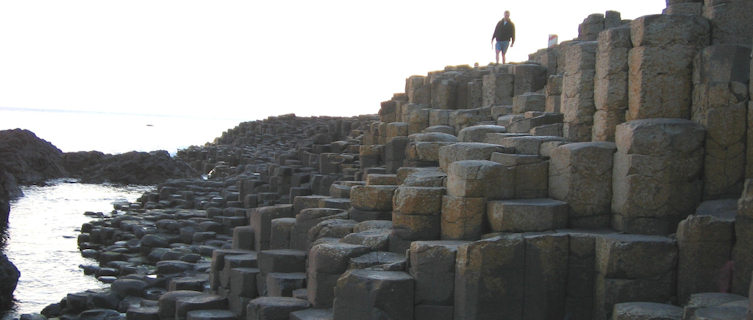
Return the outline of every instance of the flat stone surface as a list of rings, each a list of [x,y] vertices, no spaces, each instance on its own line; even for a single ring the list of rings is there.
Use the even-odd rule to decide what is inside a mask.
[[[613,314],[613,320],[682,320],[682,308],[676,306],[665,304],[646,302],[627,302],[615,304]]]
[[[260,297],[249,302],[247,309],[247,320],[288,320],[291,312],[302,310],[310,307],[310,303],[305,300],[289,297]]]
[[[194,310],[187,313],[186,316],[187,320],[236,320],[237,318],[231,311],[227,310]]]
[[[333,316],[332,311],[328,309],[315,309],[311,308],[313,309],[309,309],[292,312],[290,315],[290,320],[332,320]]]

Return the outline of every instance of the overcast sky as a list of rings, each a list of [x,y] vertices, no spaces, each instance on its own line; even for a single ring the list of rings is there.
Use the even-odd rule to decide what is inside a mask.
[[[576,37],[578,24],[590,14],[614,10],[621,12],[624,19],[659,13],[665,6],[665,0],[503,1],[384,0],[380,1],[254,1],[134,0],[122,1],[0,0],[0,108],[59,109],[126,113],[183,115],[253,120],[290,112],[300,115],[352,115],[378,112],[380,102],[403,90],[405,77],[460,64],[487,64],[495,60],[490,41],[493,27],[507,9],[517,29],[517,41],[508,54],[508,61],[525,61],[528,54],[546,46],[549,33],[558,34],[561,42]]]

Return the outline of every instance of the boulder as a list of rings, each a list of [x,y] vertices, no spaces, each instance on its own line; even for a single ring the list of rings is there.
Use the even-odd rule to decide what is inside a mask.
[[[20,275],[19,271],[12,262],[10,262],[5,254],[0,253],[0,310],[6,310],[12,306],[13,302],[13,294],[19,279]]]

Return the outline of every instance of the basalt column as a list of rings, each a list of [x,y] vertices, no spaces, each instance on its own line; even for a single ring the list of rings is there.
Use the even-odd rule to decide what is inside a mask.
[[[694,62],[692,119],[706,127],[704,170],[704,199],[712,199],[737,197],[742,190],[745,174],[746,119],[747,115],[748,91],[750,48],[731,45],[714,45],[703,49],[696,57]]]
[[[631,22],[631,40],[634,47],[629,51],[628,107],[627,120],[654,118],[678,118],[689,119],[692,93],[692,62],[697,52],[703,47],[709,44],[709,23],[703,17],[675,15],[647,15],[639,18]]]
[[[594,87],[594,100],[596,111],[594,115],[594,126],[592,134],[592,141],[614,141],[614,133],[616,125],[623,122],[628,105],[628,53],[632,45],[630,41],[630,28],[626,26],[605,30],[599,34],[596,61],[596,71]]]
[[[705,131],[702,126],[692,121],[679,119],[646,119],[626,122],[617,127],[616,136],[617,151],[614,156],[612,206],[612,227],[622,232],[645,234],[665,234],[675,233],[678,222],[692,214],[700,201],[702,189],[701,177],[704,153],[703,144]]]
[[[597,45],[596,41],[577,42],[566,48],[565,56],[566,64],[563,79],[562,102],[562,111],[564,115],[564,124],[563,131],[564,137],[572,141],[583,142],[591,140],[595,108],[594,101],[594,79],[596,66],[595,61]]]

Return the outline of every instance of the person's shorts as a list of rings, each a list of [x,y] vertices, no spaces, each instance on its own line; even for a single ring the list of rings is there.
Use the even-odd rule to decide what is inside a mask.
[[[509,47],[510,41],[497,41],[496,44],[496,49],[497,51],[501,51],[504,54],[506,54],[508,47]]]

